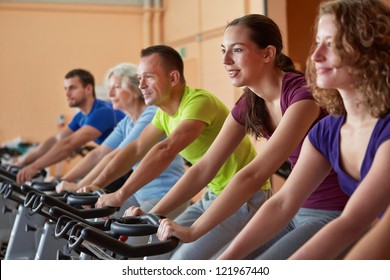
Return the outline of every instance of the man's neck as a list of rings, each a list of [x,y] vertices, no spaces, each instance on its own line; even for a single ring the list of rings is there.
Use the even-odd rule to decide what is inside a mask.
[[[92,97],[88,99],[87,99],[83,105],[79,106],[80,111],[85,115],[88,115],[91,111],[93,107],[94,103],[96,99]]]
[[[185,85],[178,87],[173,90],[168,101],[163,104],[162,103],[159,107],[166,113],[170,116],[171,116],[175,115],[178,110],[179,107],[183,96],[185,91]]]

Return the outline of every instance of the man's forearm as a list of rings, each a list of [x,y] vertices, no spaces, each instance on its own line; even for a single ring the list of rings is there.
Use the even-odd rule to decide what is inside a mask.
[[[175,157],[175,155],[164,153],[164,150],[158,149],[155,145],[150,151],[142,160],[132,174],[127,180],[123,186],[119,189],[118,193],[120,200],[124,201],[140,189],[155,179],[171,164]]]
[[[39,158],[33,162],[34,167],[37,169],[43,169],[51,165],[59,162],[67,158],[75,149],[75,148],[68,143],[63,143],[63,141],[56,143],[49,151]]]
[[[26,155],[26,156],[20,163],[21,166],[25,166],[30,164],[37,160],[37,159],[41,157],[51,149],[57,142],[56,138],[54,136],[47,139],[37,147]]]

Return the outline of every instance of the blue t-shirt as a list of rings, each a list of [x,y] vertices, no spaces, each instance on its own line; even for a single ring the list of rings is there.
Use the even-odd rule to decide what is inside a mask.
[[[155,106],[148,106],[137,121],[135,122],[128,116],[121,120],[114,130],[102,144],[108,146],[113,149],[117,148],[121,149],[138,137],[146,126],[150,123],[154,116],[157,109]],[[161,198],[168,192],[184,173],[185,170],[183,158],[179,155],[177,155],[172,163],[155,179],[136,192],[134,195],[138,201],[142,201],[150,199]],[[133,166],[133,171],[139,164],[139,162]]]
[[[108,135],[112,132],[114,128],[126,115],[122,111],[118,110],[114,110],[111,103],[103,100],[95,99],[93,106],[91,110],[88,115],[84,115],[81,111],[76,114],[68,125],[68,126],[72,131],[76,131],[83,126],[88,125],[97,129],[102,133],[99,137],[94,140],[95,143],[100,144],[105,140]]]
[[[340,130],[345,121],[346,114],[338,117],[329,115],[318,123],[309,133],[309,139],[313,146],[330,161],[333,168],[338,175],[339,182],[342,189],[347,195],[351,196],[369,171],[378,149],[382,143],[390,139],[390,114],[388,114],[383,118],[378,120],[371,135],[360,170],[360,181],[357,181],[344,171],[340,165],[340,161],[339,157],[340,151]]]

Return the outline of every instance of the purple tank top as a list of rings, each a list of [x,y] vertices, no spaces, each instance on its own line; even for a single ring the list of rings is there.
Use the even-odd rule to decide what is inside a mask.
[[[307,208],[325,210],[334,210],[339,211],[343,210],[348,198],[341,189],[338,182],[337,174],[332,170],[322,183],[319,186],[309,197],[305,202],[302,207]],[[306,85],[306,81],[304,75],[289,72],[284,76],[282,84],[282,89],[280,103],[282,114],[283,116],[289,106],[296,102],[307,99],[313,99],[313,97]],[[231,111],[232,115],[238,123],[245,125],[245,116],[246,110],[244,98],[240,98]],[[304,138],[296,149],[288,158],[293,169],[294,167],[299,155]],[[327,115],[323,110],[320,115],[313,124],[312,127],[323,118]],[[265,138],[269,139],[273,134],[266,134]]]

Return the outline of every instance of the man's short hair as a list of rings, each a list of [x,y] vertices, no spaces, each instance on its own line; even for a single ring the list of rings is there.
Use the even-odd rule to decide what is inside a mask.
[[[162,58],[164,62],[162,66],[163,67],[168,71],[177,70],[179,73],[181,82],[185,83],[184,72],[184,64],[182,58],[178,52],[173,48],[169,46],[165,45],[154,45],[141,50],[141,58],[144,57],[149,56],[153,54],[157,54]]]
[[[84,87],[85,87],[90,84],[91,86],[92,84],[93,92],[93,97],[96,98],[95,87],[95,83],[93,75],[88,71],[83,69],[74,69],[70,71],[65,75],[65,79],[69,79],[71,78],[78,77],[80,80],[83,86]]]

